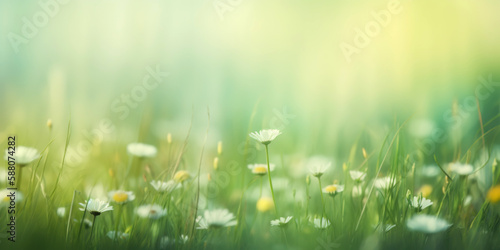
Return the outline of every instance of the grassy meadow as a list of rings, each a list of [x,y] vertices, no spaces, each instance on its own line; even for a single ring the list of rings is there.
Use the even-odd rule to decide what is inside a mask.
[[[349,2],[345,1],[119,1],[44,0],[23,2],[0,0],[0,96],[0,249],[310,249],[321,250],[348,249],[497,249],[500,244],[500,61],[499,4],[493,1],[480,2],[385,0]]]

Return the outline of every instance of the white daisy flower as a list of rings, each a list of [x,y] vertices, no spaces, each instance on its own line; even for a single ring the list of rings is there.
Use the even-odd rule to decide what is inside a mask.
[[[132,201],[135,199],[135,195],[130,191],[116,190],[108,192],[108,195],[111,201],[112,201],[118,204],[124,204]]]
[[[113,207],[109,205],[109,203],[105,201],[102,201],[98,199],[90,199],[84,203],[78,203],[83,207],[79,209],[83,211],[87,210],[91,215],[97,216],[104,212],[113,210]]]
[[[312,165],[309,166],[309,172],[314,176],[318,178],[320,178],[328,169],[331,165],[331,162],[326,163],[320,164],[319,163]]]
[[[344,190],[344,185],[340,185],[334,184],[333,185],[329,185],[323,188],[323,193],[326,193],[333,197],[334,196],[339,193],[343,192]]]
[[[226,209],[217,209],[213,210],[209,210],[205,211],[203,217],[199,216],[196,221],[197,221],[199,225],[196,229],[215,229],[224,227],[228,227],[235,226],[237,222],[236,221],[234,215],[231,213]]]
[[[414,216],[407,221],[407,226],[410,230],[425,233],[436,233],[444,231],[448,229],[451,225],[446,220],[438,218],[435,216],[424,214],[419,214]]]
[[[451,171],[457,174],[462,176],[466,176],[472,174],[474,171],[474,169],[472,165],[468,164],[454,163],[450,163],[450,165],[449,167]]]
[[[293,217],[294,216],[290,216],[286,217],[280,217],[280,218],[275,220],[271,220],[271,226],[286,227],[290,221]]]
[[[151,181],[150,183],[153,187],[153,188],[159,192],[163,193],[164,192],[169,193],[176,189],[180,187],[180,183],[177,182],[173,180],[171,180],[166,182],[158,181]]]
[[[182,234],[180,236],[180,242],[184,244],[188,242],[187,241],[189,240],[189,237],[186,235]]]
[[[267,168],[267,164],[249,164],[248,167],[252,172],[253,174],[262,176],[267,174],[268,170]],[[275,167],[274,163],[269,165],[271,172],[274,171]]]
[[[423,176],[431,178],[436,176],[440,174],[441,172],[441,171],[438,166],[433,165],[423,166],[421,172]]]
[[[130,235],[127,233],[120,232],[114,231],[109,231],[107,234],[108,237],[113,240],[117,239],[121,240],[125,240],[125,239],[129,238]]]
[[[358,183],[363,181],[366,176],[366,173],[360,171],[352,170],[348,173],[350,173],[350,176],[353,181],[358,182]]]
[[[151,145],[140,143],[129,143],[127,147],[127,152],[131,155],[138,157],[145,158],[151,158],[156,156],[157,152],[157,148]]]
[[[64,207],[59,207],[58,209],[57,207],[56,213],[59,217],[64,218],[66,213],[66,208]]]
[[[152,204],[148,205],[143,205],[138,207],[136,211],[137,215],[142,218],[157,219],[158,219],[166,215],[167,213],[166,209],[162,209],[162,207],[156,204]]]
[[[257,132],[253,132],[249,134],[249,136],[263,144],[266,145],[270,144],[277,136],[281,134],[281,132],[277,129],[265,129]]]
[[[391,177],[384,177],[382,178],[378,178],[376,179],[374,184],[377,189],[381,189],[383,190],[388,189],[396,184],[396,180],[395,179],[391,179]]]
[[[419,210],[420,211],[434,204],[433,203],[431,200],[424,198],[420,196],[414,196],[412,200],[410,200],[410,205],[415,208]]]
[[[355,186],[353,186],[352,192],[352,196],[354,197],[358,197],[362,195],[363,190],[361,186],[359,185]]]
[[[22,192],[15,190],[15,191],[4,189],[0,191],[0,207],[7,206],[9,206],[11,201],[15,200],[16,203],[22,202],[24,198],[24,196]]]
[[[322,217],[324,218],[314,218],[313,221],[312,221],[315,227],[316,228],[320,229],[324,229],[330,226],[331,225],[330,221],[326,218]]]
[[[418,196],[414,196],[412,200],[410,200],[410,205],[415,208],[421,211],[422,210],[434,204],[433,203],[431,200]]]
[[[5,150],[5,154],[4,158],[6,161],[10,157],[14,158],[15,163],[21,165],[19,166],[24,166],[36,160],[41,156],[38,151],[37,149],[23,146],[16,146],[15,151],[15,153],[11,156],[8,149]]]

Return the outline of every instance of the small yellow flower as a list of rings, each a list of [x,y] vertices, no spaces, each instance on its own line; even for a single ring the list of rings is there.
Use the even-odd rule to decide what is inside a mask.
[[[217,157],[215,157],[213,161],[213,164],[214,170],[217,170],[218,166],[219,158]]]
[[[499,185],[492,187],[488,192],[487,196],[487,200],[488,200],[492,203],[496,203],[500,201],[500,185]]]
[[[108,168],[108,173],[110,177],[114,177],[114,171],[110,168],[109,170]]]
[[[52,129],[53,124],[51,119],[48,119],[47,122],[47,124],[46,124],[49,129]]]
[[[172,137],[171,133],[168,133],[167,136],[167,143],[170,144],[172,143]]]
[[[417,193],[419,194],[421,193],[424,198],[428,198],[432,192],[433,189],[431,185],[426,184],[422,186]]]
[[[274,204],[272,199],[267,197],[263,197],[259,199],[256,206],[258,211],[262,212],[266,212],[274,208]]]
[[[177,182],[180,183],[184,182],[185,181],[190,178],[191,178],[191,176],[188,171],[183,170],[178,171],[176,174],[175,174],[173,179]]]
[[[218,155],[221,155],[222,153],[222,141],[219,141],[218,144],[217,149]]]

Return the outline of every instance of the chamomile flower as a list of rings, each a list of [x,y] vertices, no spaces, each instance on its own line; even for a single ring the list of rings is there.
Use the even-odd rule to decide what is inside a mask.
[[[331,225],[330,221],[326,218],[322,217],[324,218],[314,218],[312,221],[315,227],[316,228],[321,229],[325,229]]]
[[[262,176],[266,175],[268,171],[267,166],[267,164],[249,164],[248,167],[252,172],[253,174]],[[275,165],[274,164],[270,164],[269,169],[270,167],[271,172],[274,171],[275,167]]]
[[[350,171],[349,171],[351,179],[356,182],[359,183],[363,181],[366,176],[366,173],[360,171],[352,170]]]
[[[429,165],[422,167],[421,174],[426,177],[430,178],[438,176],[441,172],[440,168],[438,166],[432,165]]]
[[[106,234],[110,239],[114,240],[117,239],[121,240],[125,240],[131,236],[127,233],[120,232],[116,231],[110,231]]]
[[[446,220],[438,218],[435,216],[424,214],[419,214],[414,216],[407,221],[407,226],[410,230],[429,234],[436,233],[444,231],[450,227],[451,225]]]
[[[156,204],[151,204],[147,205],[144,205],[140,206],[136,209],[136,213],[139,217],[144,218],[154,219],[155,220],[160,218],[166,215],[167,213],[166,209],[164,209],[160,206]]]
[[[180,184],[177,182],[173,180],[171,180],[166,182],[158,181],[151,181],[150,183],[153,187],[156,190],[161,193],[165,192],[168,193],[169,193],[176,189],[180,187]]]
[[[286,227],[290,221],[293,217],[294,216],[290,216],[286,217],[280,217],[280,218],[275,220],[271,220],[271,223],[270,221],[271,226]]]
[[[383,190],[388,189],[393,186],[395,185],[396,181],[390,177],[385,177],[381,178],[378,178],[376,179],[374,184],[377,189],[381,189]]]
[[[111,201],[116,203],[119,204],[124,204],[132,201],[135,199],[135,195],[130,191],[116,190],[108,192],[108,195]]]
[[[182,183],[187,180],[191,178],[191,176],[189,172],[184,170],[181,170],[176,172],[173,178],[173,180],[179,183]]]
[[[309,172],[315,177],[320,178],[328,169],[331,165],[331,162],[327,162],[329,163],[317,163],[309,166]]]
[[[236,224],[235,216],[226,209],[217,209],[213,210],[206,210],[204,213],[203,217],[199,216],[196,221],[197,221],[199,225],[196,229],[216,229],[224,227],[228,227],[235,226]]]
[[[266,145],[270,144],[277,136],[281,134],[281,132],[277,129],[265,129],[257,132],[253,132],[249,134],[249,136],[263,144]]]
[[[340,185],[334,184],[333,185],[329,185],[323,188],[323,193],[329,194],[329,195],[333,197],[334,196],[339,193],[343,192],[344,190],[344,185]]]
[[[160,248],[162,249],[170,247],[178,243],[184,244],[188,242],[189,238],[187,235],[180,234],[179,240],[171,239],[167,236],[162,237],[160,240]]]
[[[420,211],[432,205],[433,205],[433,202],[431,200],[424,198],[420,196],[414,196],[409,202],[411,206]]]
[[[156,156],[157,152],[157,148],[151,145],[140,143],[129,143],[127,147],[127,152],[131,155],[142,158],[151,158]]]
[[[5,150],[5,154],[4,159],[9,161],[9,157],[14,158],[15,163],[21,166],[25,166],[41,157],[37,149],[23,146],[16,146],[15,150],[13,155],[9,154],[9,149]]]
[[[15,202],[18,203],[22,201],[23,201],[24,197],[23,193],[19,191],[13,191],[5,189],[4,188],[1,192],[0,190],[0,207],[4,206],[8,206],[13,199],[15,199]]]
[[[57,207],[56,213],[59,217],[64,218],[66,213],[66,208],[64,207],[59,207],[58,209]]]
[[[474,169],[472,165],[468,164],[454,163],[450,163],[450,165],[449,167],[451,171],[457,174],[462,176],[466,176],[472,174],[474,171]]]
[[[109,205],[109,203],[105,201],[102,201],[98,199],[90,199],[84,203],[78,203],[82,206],[79,210],[83,211],[87,210],[91,215],[97,216],[107,211],[109,211],[113,210],[113,207]]]

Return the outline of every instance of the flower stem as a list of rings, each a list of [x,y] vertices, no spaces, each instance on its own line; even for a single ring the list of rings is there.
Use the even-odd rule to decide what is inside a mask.
[[[321,195],[322,211],[322,216],[320,224],[321,222],[322,224],[323,218],[325,215],[325,207],[323,195],[321,181],[320,177],[317,177],[318,179],[319,186],[319,190]]]
[[[90,242],[92,238],[95,225],[95,221],[97,216],[95,214],[94,216],[91,230],[91,235],[90,233],[89,239],[88,241]]]
[[[268,172],[268,175],[270,186],[271,191],[274,205],[274,209],[275,209],[276,216],[278,216],[277,205],[275,199],[273,187],[271,177],[271,172],[270,168],[269,155],[268,146],[266,143],[265,147],[266,151],[266,156]]]

